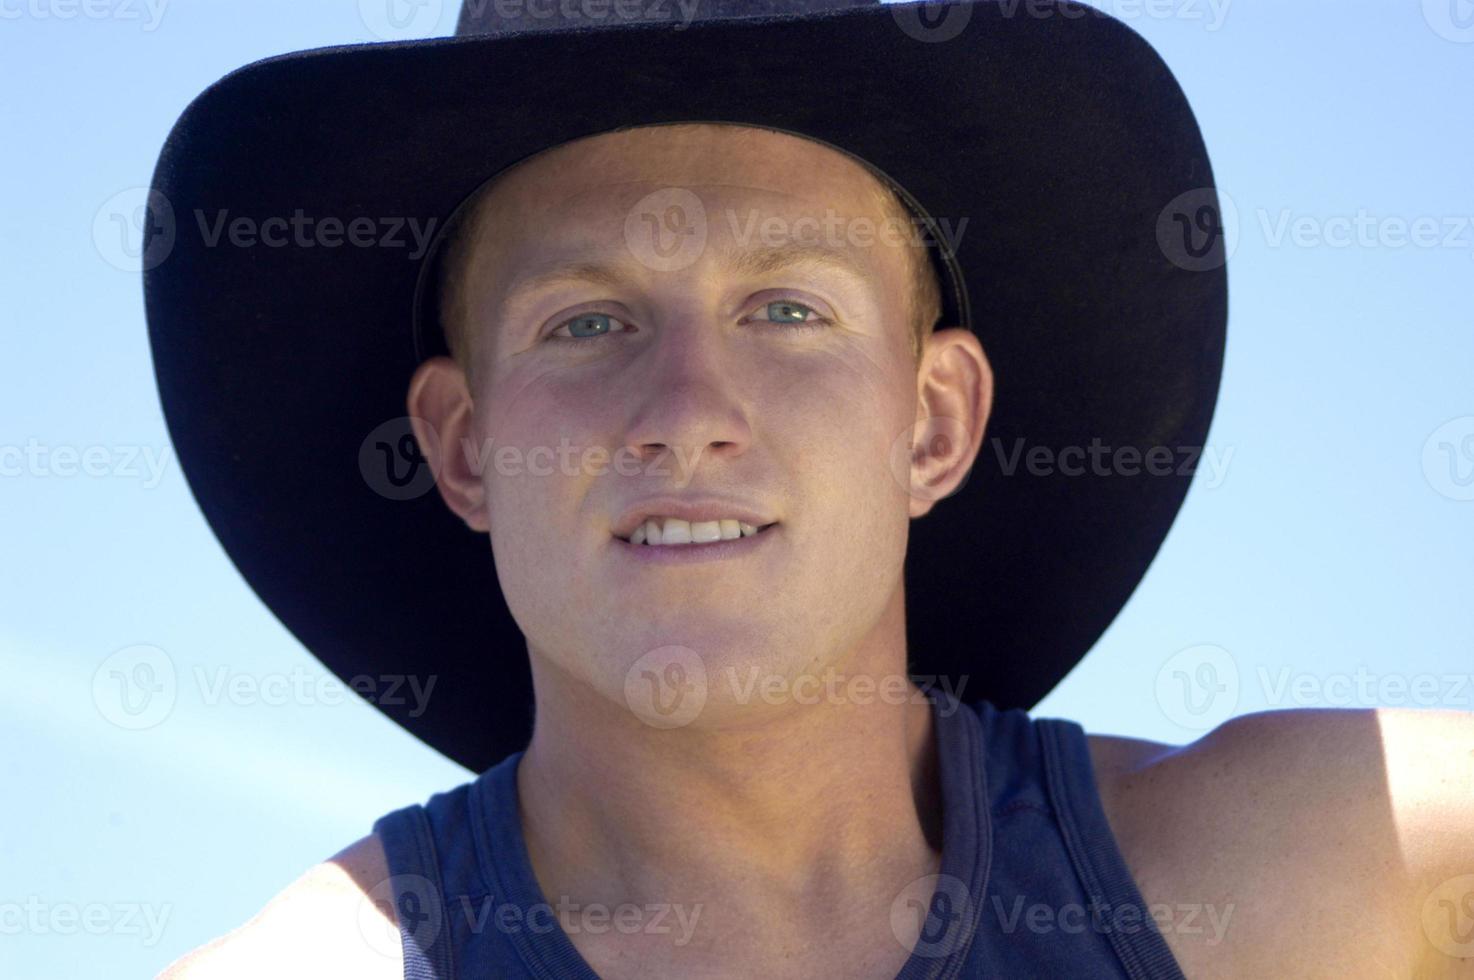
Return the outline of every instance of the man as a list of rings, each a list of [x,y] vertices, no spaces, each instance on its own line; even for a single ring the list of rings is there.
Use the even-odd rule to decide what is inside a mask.
[[[1460,976],[1459,936],[1438,918],[1467,902],[1474,751],[1468,719],[1455,713],[1295,711],[1242,716],[1186,748],[1103,736],[951,699],[968,675],[957,673],[924,692],[907,679],[916,596],[906,563],[915,527],[969,479],[1008,377],[972,330],[947,325],[949,288],[916,240],[854,231],[910,225],[910,205],[864,161],[791,131],[713,123],[632,126],[559,143],[500,173],[465,201],[430,285],[449,352],[420,360],[408,385],[408,413],[444,507],[492,550],[500,592],[525,639],[536,716],[525,751],[488,769],[475,784],[381,819],[372,833],[296,880],[245,926],[175,963],[166,976],[470,975],[876,977],[943,975]],[[695,240],[639,233],[647,213],[702,232]],[[533,452],[565,443],[576,465],[533,468]],[[1032,651],[1011,646],[978,663],[978,675]],[[557,908],[556,928],[532,915],[539,899]]]

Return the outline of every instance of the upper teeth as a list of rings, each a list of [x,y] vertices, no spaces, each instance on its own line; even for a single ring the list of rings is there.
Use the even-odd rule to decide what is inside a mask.
[[[650,518],[634,530],[629,539],[632,544],[668,545],[702,543],[754,535],[758,532],[756,526],[732,519],[691,522],[676,518]]]

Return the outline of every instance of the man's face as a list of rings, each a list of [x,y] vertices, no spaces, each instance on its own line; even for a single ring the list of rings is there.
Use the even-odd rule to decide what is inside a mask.
[[[810,141],[761,129],[654,127],[592,137],[545,153],[503,178],[482,210],[464,288],[464,312],[476,342],[469,447],[484,495],[471,526],[488,529],[505,600],[542,664],[621,702],[627,677],[651,650],[675,646],[695,653],[707,673],[710,707],[732,699],[731,683],[820,673],[856,646],[899,594],[911,501],[892,455],[918,419],[917,370],[911,351],[905,248],[877,232],[886,219],[874,179],[852,160]],[[720,546],[627,543],[632,517],[648,512],[661,525],[683,502],[708,519],[735,518],[767,529]],[[796,243],[831,252],[831,261],[757,262]]]

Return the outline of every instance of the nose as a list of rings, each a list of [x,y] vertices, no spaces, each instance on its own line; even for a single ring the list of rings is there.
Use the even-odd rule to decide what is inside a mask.
[[[740,455],[751,442],[751,425],[740,389],[740,367],[724,348],[724,340],[716,329],[704,323],[686,322],[663,331],[645,355],[648,360],[636,383],[641,389],[625,432],[625,447],[643,461],[653,461],[669,449],[678,452],[677,460],[694,467],[699,459],[714,454],[722,458]]]

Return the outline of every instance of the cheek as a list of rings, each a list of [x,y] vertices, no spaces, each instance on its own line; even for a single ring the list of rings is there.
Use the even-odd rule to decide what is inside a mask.
[[[524,635],[535,638],[545,651],[590,649],[590,636],[609,629],[609,611],[588,597],[601,594],[587,550],[602,524],[587,508],[599,498],[591,484],[615,471],[587,450],[607,443],[610,421],[596,388],[565,373],[547,372],[503,376],[487,386],[487,397],[477,402],[477,423],[482,443],[491,447],[482,479],[487,492],[491,548],[503,598]],[[585,603],[583,616],[568,616],[569,602]]]
[[[914,389],[906,386],[907,378],[888,371],[867,358],[834,362],[787,389],[781,417],[771,421],[785,432],[779,441],[787,447],[787,467],[792,476],[800,532],[815,539],[809,552],[832,566],[829,575],[854,585],[852,577],[873,568],[881,571],[903,559],[908,526],[905,452],[896,448],[907,440],[914,417]]]
[[[905,484],[892,478],[891,452],[909,433],[915,417],[915,380],[884,362],[864,356],[836,360],[786,388],[784,425],[802,447],[801,458],[824,464],[813,469],[830,475],[831,493],[843,497],[890,498],[903,490]]]
[[[476,404],[477,450],[491,515],[491,540],[499,562],[527,562],[533,575],[549,563],[531,560],[554,549],[571,545],[566,534],[549,534],[555,528],[575,529],[588,518],[577,510],[590,480],[613,469],[596,452],[605,441],[592,385],[550,372],[524,376],[512,374],[489,380]]]
[[[604,409],[609,393],[591,377],[550,370],[538,372],[510,373],[485,386],[486,398],[477,400],[477,427],[484,442],[491,444],[497,465],[488,475],[499,479],[509,476],[530,476],[534,479],[574,479],[590,470],[591,449],[606,442],[609,415]]]

